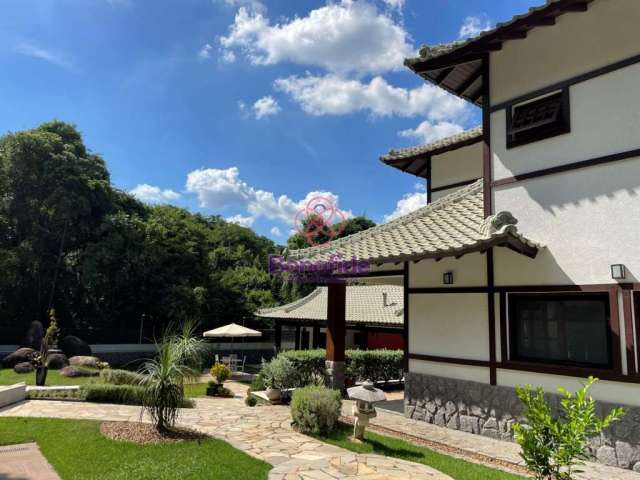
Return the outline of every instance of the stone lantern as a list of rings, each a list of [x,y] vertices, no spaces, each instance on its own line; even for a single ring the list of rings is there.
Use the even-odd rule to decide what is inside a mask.
[[[363,440],[364,432],[369,423],[369,419],[377,417],[377,413],[374,406],[374,403],[386,400],[386,396],[382,390],[375,388],[373,383],[367,380],[360,386],[349,388],[347,392],[349,399],[357,401],[352,409],[352,414],[355,418],[354,429],[353,435],[355,439]]]

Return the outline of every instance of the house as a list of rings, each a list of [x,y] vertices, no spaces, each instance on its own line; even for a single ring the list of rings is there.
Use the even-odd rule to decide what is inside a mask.
[[[367,276],[403,273],[407,370],[404,414],[415,419],[496,438],[512,439],[512,425],[521,411],[514,387],[531,383],[554,393],[559,385],[573,390],[590,374],[601,379],[591,393],[604,409],[616,404],[627,407],[627,415],[601,438],[592,440],[591,449],[601,462],[640,470],[640,373],[638,351],[640,344],[640,115],[640,3],[636,0],[552,0],[469,40],[422,48],[419,57],[405,61],[409,68],[424,79],[482,109],[482,127],[428,145],[391,151],[381,159],[386,164],[427,180],[430,204],[400,219],[333,242],[327,247],[291,251],[288,258],[305,265],[336,255],[372,263]],[[344,285],[329,284],[327,364],[335,384],[340,385],[343,366]]]
[[[345,348],[374,349],[379,348],[404,349],[403,313],[403,286],[383,284],[381,285],[347,285],[346,290],[346,329]],[[256,312],[256,316],[273,320],[275,329],[275,345],[277,350],[286,349],[295,349],[326,348],[326,332],[328,293],[328,287],[318,287],[308,295],[294,302],[276,307],[262,309]],[[290,341],[283,340],[283,329],[293,334],[287,337]]]

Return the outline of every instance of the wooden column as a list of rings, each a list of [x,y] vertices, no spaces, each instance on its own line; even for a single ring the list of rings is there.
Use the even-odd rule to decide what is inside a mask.
[[[330,283],[328,287],[327,335],[326,338],[326,360],[343,362],[345,360],[346,306],[346,283]]]
[[[346,322],[346,283],[329,283],[328,288],[327,334],[326,337],[326,363],[328,382],[330,387],[336,389],[343,390],[345,385],[344,381],[345,363],[345,344]]]
[[[403,265],[403,326],[404,348],[404,371],[407,372],[409,371],[409,309],[409,262],[405,261]]]
[[[493,250],[491,247],[486,253],[487,270],[488,302],[488,318],[489,340],[489,353],[490,375],[490,385],[497,385],[497,373],[496,350],[496,330],[495,307],[495,294],[494,271],[494,265]]]
[[[275,337],[274,342],[275,344],[276,352],[279,352],[281,349],[282,329],[282,325],[279,321],[275,321],[275,333],[274,331]]]
[[[492,162],[491,139],[491,124],[490,75],[489,53],[483,57],[482,64],[482,83],[483,81],[482,112],[483,142],[483,177],[484,213],[485,217],[492,215],[493,211],[492,184]]]

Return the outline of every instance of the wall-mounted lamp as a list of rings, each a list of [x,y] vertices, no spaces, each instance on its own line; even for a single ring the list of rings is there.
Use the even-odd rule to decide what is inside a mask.
[[[452,271],[448,271],[448,272],[443,273],[443,284],[448,285],[450,285],[454,283],[454,276]]]
[[[622,264],[614,264],[612,265],[611,266],[611,272],[612,278],[616,280],[620,280],[625,279],[626,275],[626,270],[624,265]]]

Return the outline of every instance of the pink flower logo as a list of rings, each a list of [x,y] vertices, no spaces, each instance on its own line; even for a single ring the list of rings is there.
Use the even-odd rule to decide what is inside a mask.
[[[347,219],[347,215],[337,207],[331,199],[321,196],[315,196],[308,200],[306,204],[296,214],[294,218],[294,226],[310,246],[316,246],[329,243],[343,232],[345,220]]]

